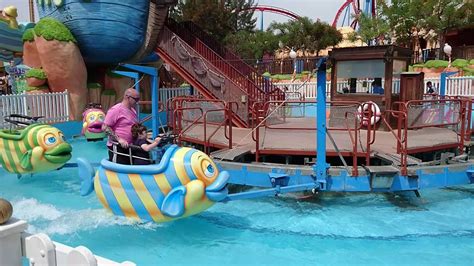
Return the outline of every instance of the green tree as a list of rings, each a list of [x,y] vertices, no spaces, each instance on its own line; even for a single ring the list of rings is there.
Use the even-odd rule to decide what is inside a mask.
[[[374,17],[369,16],[363,13],[358,17],[358,21],[360,26],[358,31],[354,31],[349,37],[350,41],[356,41],[358,38],[368,44],[382,45],[384,40],[389,39],[393,36],[390,33],[390,26],[386,18],[387,17],[382,16],[382,6],[378,4],[377,9],[376,16]]]
[[[243,58],[249,61],[249,63],[253,63],[256,60],[262,59],[263,55],[267,53],[273,54],[276,49],[278,49],[278,37],[268,30],[266,31],[240,31],[234,34],[228,36],[226,40],[227,46],[238,54]]]
[[[216,39],[221,42],[229,35],[241,30],[252,30],[255,26],[256,19],[252,19],[254,11],[249,8],[254,6],[254,0],[180,0],[171,13],[171,17],[178,21],[192,21]]]
[[[423,28],[425,19],[429,13],[424,7],[424,3],[427,0],[390,0],[391,4],[389,4],[384,0],[376,2],[381,6],[380,18],[387,21],[397,44],[403,46],[413,48],[418,36],[416,36]]]
[[[427,15],[423,25],[426,32],[435,32],[434,37],[439,43],[440,47],[444,46],[446,32],[450,29],[466,26],[474,26],[474,2],[471,0],[426,0],[423,7],[426,11]]]
[[[402,46],[413,48],[420,37],[427,39],[431,39],[439,43],[440,47],[443,47],[446,32],[450,29],[474,24],[474,2],[471,0],[393,0],[389,1],[385,0],[378,0],[377,18],[368,18],[363,15],[359,18],[360,25],[359,36],[366,41],[375,38],[381,34],[386,32],[395,39],[395,43]]]
[[[304,17],[298,20],[295,20],[284,23],[272,23],[269,30],[275,32],[279,40],[285,45],[296,49],[300,49],[305,53],[309,52],[312,53],[318,53],[329,46],[333,46],[339,43],[342,39],[342,34],[333,27],[326,23],[319,21],[313,22],[310,18]]]

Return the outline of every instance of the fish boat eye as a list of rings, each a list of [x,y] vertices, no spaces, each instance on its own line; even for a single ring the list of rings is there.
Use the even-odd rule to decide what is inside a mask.
[[[49,146],[54,145],[57,141],[56,137],[52,134],[47,134],[45,137],[45,144]]]
[[[215,170],[214,172],[214,167],[208,162],[207,161],[208,165],[205,169],[204,173],[206,176],[207,177],[213,177]]]

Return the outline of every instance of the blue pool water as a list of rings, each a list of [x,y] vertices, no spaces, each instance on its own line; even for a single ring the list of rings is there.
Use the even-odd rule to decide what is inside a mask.
[[[418,199],[411,195],[398,196],[379,194],[325,194],[316,199],[302,200],[293,196],[231,202],[224,204],[218,204],[200,215],[164,224],[144,223],[134,223],[119,217],[113,217],[103,209],[93,193],[86,197],[79,196],[80,182],[74,168],[65,168],[58,171],[34,176],[26,176],[19,180],[1,169],[0,197],[10,200],[14,206],[14,216],[28,221],[30,225],[28,230],[33,233],[45,232],[54,240],[73,246],[84,245],[96,254],[118,261],[130,260],[140,265],[177,264],[196,265],[246,265],[251,264],[304,265],[345,265],[350,264],[383,265],[474,265],[474,185],[451,189],[422,191],[422,198]],[[79,156],[86,156],[89,160],[97,162],[107,154],[103,142],[89,143],[79,140],[73,140],[73,161]]]

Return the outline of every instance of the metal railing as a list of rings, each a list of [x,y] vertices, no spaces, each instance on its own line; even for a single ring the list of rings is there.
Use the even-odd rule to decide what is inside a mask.
[[[303,101],[294,100],[290,101],[272,101],[264,103],[254,103],[252,110],[253,119],[252,132],[252,138],[255,142],[255,159],[258,163],[260,155],[271,154],[281,154],[282,151],[265,149],[261,147],[260,128],[282,131],[297,130],[310,130],[316,133],[317,129],[316,126],[300,126],[296,127],[282,126],[278,123],[274,123],[273,119],[268,117],[274,115],[279,116],[279,119],[283,122],[287,120],[287,116],[291,116],[290,112],[285,111],[285,107],[293,105],[302,104],[303,109],[306,104],[316,105],[317,101]],[[366,158],[368,164],[370,164],[370,148],[368,148],[373,142],[375,138],[375,131],[373,131],[373,137],[367,139],[365,144],[366,150],[359,148],[358,143],[361,143],[361,138],[362,120],[355,111],[362,108],[360,102],[349,101],[328,102],[328,105],[333,105],[352,111],[345,111],[342,117],[337,117],[344,121],[345,126],[332,126],[331,123],[327,123],[327,131],[337,131],[348,132],[352,147],[350,151],[337,151],[341,155],[352,157],[353,165],[352,175],[357,175],[358,171],[357,166],[357,158],[362,157]],[[295,155],[299,154],[314,155],[317,149],[308,152],[296,151]],[[348,113],[353,114],[354,118],[353,120],[354,126],[352,127],[347,116]],[[369,128],[367,135],[371,134]],[[271,105],[277,106],[274,109]],[[292,152],[285,151],[288,154]],[[335,147],[336,150],[339,148]]]
[[[227,147],[231,150],[233,141],[232,138],[232,121],[234,109],[239,107],[235,102],[225,102],[218,100],[212,100],[193,98],[180,98],[170,101],[170,105],[173,109],[172,116],[170,121],[173,128],[174,133],[178,135],[178,143],[180,144],[184,138],[185,139],[184,135],[196,126],[202,124],[203,128],[203,140],[198,139],[197,142],[203,145],[205,153],[209,153],[212,145],[212,139],[221,128],[224,128],[224,136],[228,141]],[[207,108],[203,108],[202,104],[212,104]],[[186,106],[190,104],[197,104],[202,106]],[[213,113],[218,113],[217,117],[211,117]],[[209,132],[210,125],[216,126]],[[220,112],[223,115],[219,116]]]
[[[163,59],[168,63],[172,64],[179,74],[183,75],[203,96],[209,99],[217,99],[225,101],[234,101],[238,98],[239,108],[238,112],[234,118],[234,122],[242,127],[248,123],[248,102],[250,97],[242,87],[223,73],[220,69],[203,59],[203,55],[201,54],[183,40],[166,26],[162,29],[158,46],[156,50]]]
[[[50,93],[28,94],[26,93],[14,95],[0,95],[0,128],[4,128],[6,124],[4,117],[13,114],[35,117],[42,117],[39,122],[46,123],[55,123],[69,121],[69,110],[68,91],[57,93]]]

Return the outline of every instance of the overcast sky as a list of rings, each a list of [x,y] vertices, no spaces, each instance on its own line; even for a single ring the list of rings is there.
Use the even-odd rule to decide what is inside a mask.
[[[331,24],[339,8],[346,0],[257,0],[259,5],[267,5],[287,9],[301,16],[306,16],[314,20],[318,18],[323,21],[327,22]],[[0,8],[10,5],[15,5],[18,9],[19,16],[18,21],[21,22],[29,22],[28,0],[0,0]],[[284,22],[289,19],[285,16],[264,12],[264,27],[266,27],[273,21]],[[260,19],[260,12],[256,12],[258,19]],[[257,20],[257,27],[261,24]],[[36,13],[36,19],[38,19],[38,15]],[[36,5],[36,0],[34,1]]]

